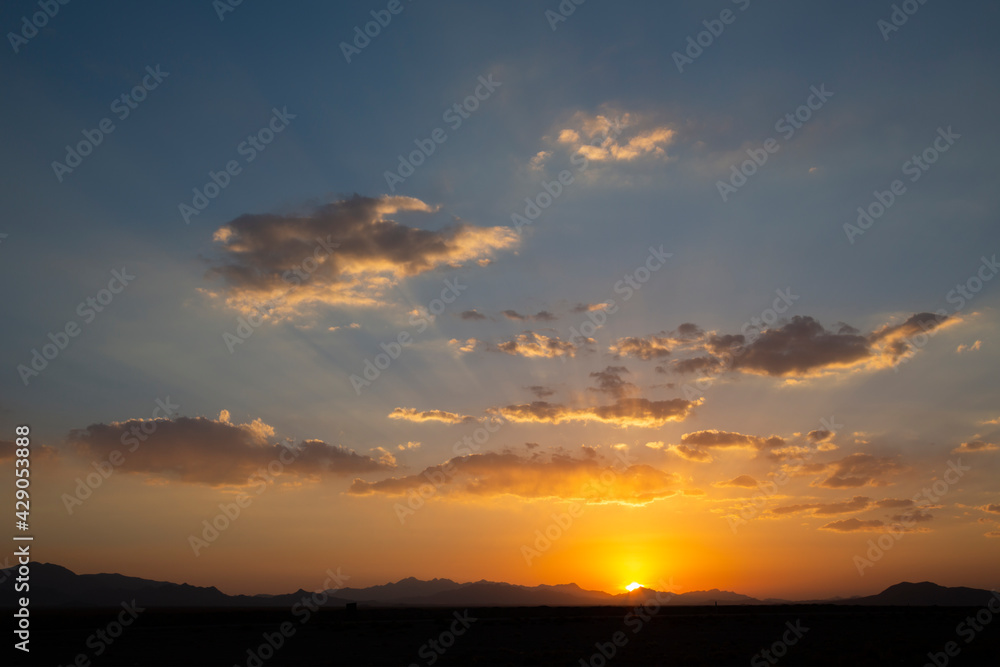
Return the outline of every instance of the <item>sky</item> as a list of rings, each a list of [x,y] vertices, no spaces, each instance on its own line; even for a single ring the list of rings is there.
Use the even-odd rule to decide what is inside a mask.
[[[329,567],[361,588],[407,577],[559,584],[620,593],[629,582],[680,592],[716,588],[790,600],[873,593],[902,580],[991,588],[1000,584],[1000,439],[998,234],[997,5],[986,2],[536,2],[204,2],[68,3],[45,15],[38,2],[7,1],[0,10],[4,34],[0,268],[4,323],[0,331],[0,476],[14,479],[16,426],[30,427],[33,556],[84,573],[103,571],[218,588],[227,593],[279,593],[320,586]]]

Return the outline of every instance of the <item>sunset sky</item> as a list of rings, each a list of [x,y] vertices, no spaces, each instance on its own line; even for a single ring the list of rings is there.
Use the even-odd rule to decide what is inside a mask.
[[[5,95],[0,260],[4,322],[0,332],[0,476],[12,487],[14,426],[31,425],[34,557],[81,573],[112,572],[253,594],[318,588],[331,567],[359,588],[409,577],[578,585],[618,593],[631,581],[683,591],[721,588],[759,597],[806,598],[874,593],[901,580],[990,588],[1000,585],[1000,279],[1000,207],[996,4],[928,2],[896,17],[891,2],[477,2],[242,3],[204,2],[63,5],[33,37],[7,38],[0,77]],[[0,10],[2,32],[20,35],[38,3],[16,0]],[[229,525],[210,540],[203,522]]]

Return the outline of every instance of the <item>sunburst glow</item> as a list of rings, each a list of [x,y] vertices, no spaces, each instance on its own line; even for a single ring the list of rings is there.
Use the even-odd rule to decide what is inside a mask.
[[[630,592],[643,587],[642,585],[636,582],[633,582],[625,587]]]

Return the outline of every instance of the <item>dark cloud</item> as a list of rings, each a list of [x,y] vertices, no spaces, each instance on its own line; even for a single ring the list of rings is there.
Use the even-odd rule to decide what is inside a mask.
[[[832,503],[819,503],[790,505],[774,508],[771,512],[778,515],[797,513],[808,511],[815,516],[832,515],[864,511],[872,506],[872,502],[870,498],[862,496],[855,496],[851,500]]]
[[[933,515],[918,509],[914,509],[905,513],[891,516],[891,520],[896,523],[903,523],[903,524],[927,522],[933,519]]]
[[[535,385],[527,387],[537,398],[542,399],[546,398],[555,394],[555,390],[541,385]]]
[[[508,319],[518,321],[552,321],[558,319],[555,315],[548,311],[541,311],[533,315],[527,314],[521,314],[514,310],[505,310],[501,313]]]
[[[487,263],[497,251],[516,247],[519,235],[507,227],[479,228],[461,222],[433,231],[404,226],[386,217],[401,211],[432,212],[433,208],[417,199],[406,197],[355,197],[321,206],[308,213],[295,215],[249,214],[238,217],[217,230],[214,236],[220,251],[209,274],[224,280],[223,296],[229,306],[246,311],[258,311],[265,301],[272,305],[271,313],[278,317],[300,315],[303,308],[319,305],[384,305],[386,290],[404,279],[441,267],[456,267],[470,262]]]
[[[835,433],[825,429],[818,430],[808,431],[807,438],[810,442],[814,443],[827,442]]]
[[[259,420],[241,425],[230,424],[226,415],[218,420],[185,417],[149,420],[135,419],[107,424],[99,423],[69,432],[66,442],[78,457],[108,461],[116,450],[124,458],[119,468],[126,472],[149,474],[161,478],[212,485],[247,484],[251,475],[275,461],[282,465],[283,473],[309,477],[328,474],[339,475],[389,471],[393,465],[320,440],[304,440],[294,447],[273,442],[274,430]]]
[[[780,328],[764,330],[753,342],[744,343],[740,349],[742,353],[734,359],[734,368],[774,376],[807,375],[816,370],[842,366],[850,366],[870,356],[870,344],[866,338],[852,334],[840,334],[827,331],[814,318],[797,316]]]
[[[908,508],[914,506],[914,501],[910,499],[902,499],[886,498],[888,499],[883,499],[876,502],[877,507],[890,509],[901,508]]]
[[[883,522],[877,519],[867,520],[863,520],[853,517],[849,519],[831,522],[821,526],[821,529],[842,532],[871,531],[881,530],[884,526]]]
[[[571,313],[577,314],[596,311],[599,310],[603,310],[609,307],[609,303],[601,303],[589,304],[579,303],[571,309]]]
[[[704,334],[703,330],[694,323],[682,323],[677,329],[676,334],[677,332],[678,337],[686,339],[698,338]]]
[[[638,387],[622,378],[622,375],[630,373],[624,366],[608,366],[604,370],[590,373],[590,377],[596,379],[597,388],[591,388],[590,391],[600,392],[615,398],[622,398],[636,394],[638,391]]]
[[[459,315],[460,318],[464,320],[470,320],[474,321],[479,320],[484,320],[488,319],[487,316],[480,313],[474,309],[470,310],[462,311]]]
[[[861,335],[856,329],[840,323],[836,330],[827,330],[814,318],[807,316],[794,316],[787,323],[746,334],[727,334],[705,333],[689,322],[672,335],[674,345],[683,342],[685,350],[696,353],[691,357],[675,360],[670,367],[676,373],[711,373],[727,371],[782,377],[807,377],[840,370],[885,368],[897,364],[916,349],[910,341],[914,336],[936,329],[948,322],[948,318],[929,313],[917,313],[899,325],[885,325],[868,335]],[[624,340],[644,340],[639,337]]]

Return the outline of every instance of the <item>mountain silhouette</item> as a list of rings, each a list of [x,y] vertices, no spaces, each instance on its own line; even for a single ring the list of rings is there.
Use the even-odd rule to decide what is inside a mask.
[[[660,605],[685,606],[799,604],[873,605],[892,606],[985,606],[995,594],[990,591],[964,587],[945,587],[929,582],[896,584],[875,595],[796,602],[772,599],[761,600],[734,592],[715,589],[674,594],[642,587],[631,592],[618,594],[583,589],[575,583],[552,585],[527,586],[483,580],[461,584],[449,579],[422,580],[410,577],[395,582],[363,588],[347,588],[326,591],[323,595],[301,589],[293,593],[277,595],[228,595],[213,587],[201,587],[113,574],[77,574],[59,565],[32,562],[29,595],[33,606],[71,608],[116,607],[124,601],[135,600],[138,606],[152,608],[289,608],[306,600],[311,604],[343,608],[349,601],[363,606],[406,607],[464,606],[469,607],[542,606],[632,606],[656,601]],[[15,567],[0,571],[0,606],[13,607],[19,595],[14,592]]]

